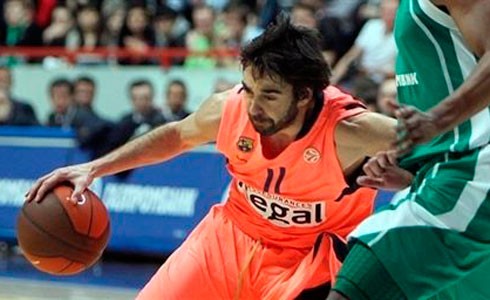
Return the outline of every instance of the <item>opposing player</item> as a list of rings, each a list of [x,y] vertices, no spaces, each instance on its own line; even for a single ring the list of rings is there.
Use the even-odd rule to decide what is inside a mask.
[[[218,150],[227,157],[229,170],[233,178],[228,201],[223,205],[216,205],[185,241],[169,258],[137,297],[141,299],[292,299],[314,288],[327,290],[345,254],[344,238],[357,224],[371,213],[375,191],[367,188],[356,189],[353,179],[365,159],[383,149],[388,149],[395,140],[395,120],[366,110],[361,103],[329,85],[329,67],[323,58],[315,32],[305,28],[293,26],[287,17],[283,15],[260,36],[242,50],[243,81],[241,85],[224,93],[212,95],[197,111],[184,120],[162,126],[133,141],[104,157],[88,163],[59,169],[39,179],[27,194],[27,201],[36,201],[57,182],[68,180],[75,185],[73,202],[94,178],[153,163],[164,161],[184,151],[201,144],[216,141]]]
[[[490,2],[473,0],[401,0],[395,27],[395,36],[399,51],[397,65],[398,101],[408,106],[400,107],[396,113],[400,122],[399,131],[398,154],[411,153],[401,158],[401,166],[414,173],[415,177],[396,168],[396,161],[387,153],[381,154],[368,163],[365,168],[369,176],[362,178],[363,182],[375,186],[401,187],[411,184],[409,194],[363,222],[352,234],[354,245],[343,266],[332,294],[328,299],[427,299],[431,297],[438,299],[490,299],[488,276],[490,269],[490,155],[490,41]]]

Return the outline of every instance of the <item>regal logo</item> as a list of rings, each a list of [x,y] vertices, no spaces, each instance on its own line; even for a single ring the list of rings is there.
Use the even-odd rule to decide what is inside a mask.
[[[325,221],[326,204],[322,201],[308,202],[299,201],[282,197],[276,194],[271,194],[259,191],[251,187],[246,185],[242,182],[238,182],[238,189],[244,194],[252,208],[259,214],[273,224],[282,227],[310,227],[319,225]]]
[[[237,143],[237,146],[240,151],[245,152],[249,152],[253,150],[254,144],[254,140],[250,138],[242,136],[243,137],[240,137]]]

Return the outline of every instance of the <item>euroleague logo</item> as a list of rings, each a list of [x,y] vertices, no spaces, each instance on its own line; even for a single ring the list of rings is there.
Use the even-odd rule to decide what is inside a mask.
[[[304,161],[310,164],[312,164],[316,163],[320,160],[321,156],[319,151],[313,147],[310,147],[306,148],[303,154]]]

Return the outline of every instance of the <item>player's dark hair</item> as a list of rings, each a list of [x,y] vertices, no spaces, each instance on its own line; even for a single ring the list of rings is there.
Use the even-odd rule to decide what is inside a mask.
[[[320,92],[329,85],[330,69],[328,64],[324,58],[321,51],[319,33],[315,30],[300,26],[296,26],[292,24],[289,16],[282,12],[267,28],[262,34],[241,49],[241,63],[244,68],[252,66],[254,71],[254,76],[262,77],[266,75],[272,78],[279,77],[293,86],[294,97],[297,99],[304,97],[307,88],[312,89],[315,94]]]

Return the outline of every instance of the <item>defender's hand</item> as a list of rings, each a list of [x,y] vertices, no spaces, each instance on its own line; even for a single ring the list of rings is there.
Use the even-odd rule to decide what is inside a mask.
[[[366,175],[361,176],[357,178],[358,185],[379,189],[396,191],[401,190],[410,185],[413,178],[413,175],[409,172],[397,166],[396,155],[398,154],[394,151],[387,151],[383,152],[379,152],[378,154],[371,158],[364,164],[363,169]]]

